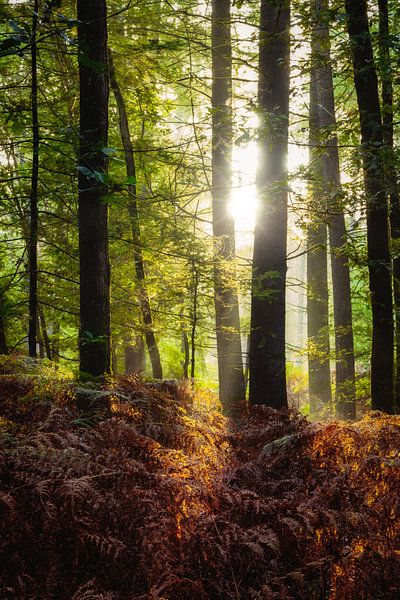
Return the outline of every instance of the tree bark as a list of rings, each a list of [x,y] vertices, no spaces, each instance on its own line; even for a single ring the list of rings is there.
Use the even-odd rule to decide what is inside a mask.
[[[77,0],[79,73],[80,81],[80,133],[79,156],[79,209],[80,297],[80,372],[92,376],[99,376],[110,371],[110,272],[108,250],[108,215],[107,204],[102,200],[108,191],[103,179],[107,169],[107,156],[102,150],[107,146],[108,128],[108,76],[107,53],[107,17],[105,0]]]
[[[386,148],[387,159],[386,164],[386,177],[389,195],[391,232],[393,243],[393,273],[395,328],[396,367],[395,382],[395,405],[397,412],[400,408],[400,193],[395,165],[394,146],[393,113],[393,72],[390,54],[390,35],[388,5],[388,0],[378,0],[379,12],[379,32],[378,36],[379,46],[380,71],[382,103],[383,137]]]
[[[128,374],[140,373],[140,372],[145,370],[145,348],[143,338],[140,336],[136,336],[136,342],[135,346],[131,344],[125,345],[125,373]]]
[[[4,308],[4,300],[2,292],[0,295],[0,354],[8,354],[8,347],[6,335],[5,321]]]
[[[256,219],[254,245],[249,365],[250,371],[250,404],[265,404],[277,408],[287,408],[285,356],[285,297],[287,262],[287,163],[288,141],[290,27],[290,9],[288,1],[262,0],[260,18],[259,79],[258,99],[260,116],[259,143],[259,164],[257,174],[259,201]]]
[[[190,347],[191,351],[190,358],[190,376],[192,381],[192,385],[194,385],[195,378],[196,356],[196,334],[198,319],[198,303],[199,281],[199,273],[194,260],[193,259],[192,266],[193,278],[192,285],[193,303],[192,307],[191,320],[191,324]]]
[[[234,415],[245,396],[238,296],[228,271],[235,254],[235,228],[234,219],[230,212],[231,183],[232,127],[232,57],[230,24],[230,0],[213,0],[212,5],[212,195],[214,250],[214,299],[216,319],[216,329],[219,387],[219,396],[225,413]]]
[[[188,379],[189,375],[190,353],[190,348],[189,339],[187,331],[187,327],[184,318],[184,308],[182,308],[180,313],[181,329],[181,340],[182,342],[181,347],[183,355],[182,368],[182,375],[183,379]]]
[[[48,333],[47,328],[44,312],[40,305],[38,309],[39,321],[39,327],[41,331],[41,336],[44,347],[46,353],[46,357],[50,360],[52,360],[52,354],[50,342]]]
[[[326,138],[321,140],[323,187],[327,196],[328,220],[328,236],[329,240],[332,277],[335,341],[336,373],[336,413],[339,418],[352,419],[356,417],[355,367],[350,278],[350,270],[345,251],[347,236],[342,198],[338,144],[336,132],[336,120],[332,65],[331,61],[329,29],[325,21],[329,6],[328,0],[317,0],[315,6],[316,26],[315,37],[317,56],[318,117],[321,133]]]
[[[36,327],[37,335],[37,342],[39,349],[39,355],[40,359],[44,359],[45,355],[45,350],[43,341],[42,332],[40,326],[40,321],[38,316],[37,323],[37,329]]]
[[[330,405],[332,400],[330,374],[329,306],[327,256],[326,198],[323,191],[322,163],[319,142],[318,74],[315,58],[316,51],[315,40],[313,35],[311,48],[312,58],[311,62],[309,114],[310,172],[311,176],[309,216],[310,220],[307,230],[307,322],[308,344],[308,363],[310,410],[311,415],[315,416],[326,410]]]
[[[368,263],[373,325],[371,365],[371,388],[372,408],[393,413],[393,328],[391,262],[389,243],[388,214],[388,206],[384,175],[384,162],[382,156],[384,141],[377,79],[370,36],[366,0],[345,0],[347,19],[347,25],[351,48],[354,76],[359,112],[362,144],[361,148],[363,163],[367,210]]]
[[[139,300],[145,332],[145,337],[152,368],[152,374],[155,379],[162,379],[162,368],[160,355],[154,331],[150,300],[146,284],[146,278],[142,247],[141,235],[137,202],[136,169],[134,153],[129,127],[128,117],[125,102],[118,83],[112,59],[111,52],[109,52],[110,76],[110,81],[118,109],[120,134],[124,150],[127,176],[128,176],[129,211],[131,222],[135,269],[139,292]]]
[[[30,227],[28,257],[29,255],[29,322],[28,339],[29,355],[36,359],[37,351],[36,345],[37,339],[38,306],[37,289],[37,249],[38,227],[38,193],[39,171],[39,146],[40,142],[39,133],[38,104],[37,48],[37,39],[39,0],[35,0],[33,8],[31,42],[31,103],[32,125],[32,163],[30,197]]]
[[[59,321],[53,321],[52,326],[51,349],[52,359],[55,363],[59,363],[60,353],[60,337],[61,327]]]

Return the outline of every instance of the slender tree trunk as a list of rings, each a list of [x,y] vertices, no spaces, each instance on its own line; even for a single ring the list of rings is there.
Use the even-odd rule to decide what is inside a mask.
[[[382,156],[382,150],[384,142],[379,100],[378,85],[370,36],[366,0],[345,0],[347,16],[347,24],[351,47],[354,76],[360,119],[362,151],[367,208],[368,261],[373,324],[371,366],[371,387],[372,407],[389,413],[393,411],[393,329],[391,261],[389,244],[388,207],[384,176],[384,162]]]
[[[46,357],[50,360],[52,360],[52,355],[50,342],[48,334],[46,322],[43,309],[40,305],[38,309],[39,321],[39,327],[41,331],[41,336],[44,347],[46,353]]]
[[[45,352],[43,340],[42,333],[40,326],[40,323],[39,316],[37,320],[37,325],[36,329],[37,333],[37,342],[39,349],[39,356],[42,360],[45,356]]]
[[[239,403],[245,400],[245,391],[240,331],[240,322],[238,298],[233,282],[229,280],[228,265],[233,262],[235,251],[235,232],[234,219],[229,210],[231,191],[232,121],[232,59],[230,23],[230,0],[213,0],[212,5],[212,180],[213,232],[215,240],[214,292],[219,384],[219,396],[225,413],[234,415],[238,411]]]
[[[382,90],[382,108],[383,136],[387,154],[386,173],[390,203],[390,215],[391,231],[393,242],[393,276],[395,319],[396,372],[395,379],[395,405],[397,412],[400,408],[400,253],[399,249],[400,239],[400,194],[395,165],[393,119],[393,73],[390,54],[390,36],[388,6],[388,0],[378,0],[379,12],[379,44],[380,74]]]
[[[183,354],[184,356],[182,365],[183,371],[182,375],[183,379],[187,379],[189,375],[188,371],[190,362],[190,347],[188,335],[186,331],[182,331],[182,342]]]
[[[287,262],[287,194],[288,111],[289,103],[290,10],[288,1],[262,0],[260,20],[259,81],[258,97],[260,116],[259,166],[257,173],[257,183],[259,198],[259,207],[257,212],[254,241],[253,276],[251,314],[251,332],[249,360],[250,370],[250,404],[265,404],[277,408],[287,408],[285,356],[285,297]]]
[[[182,365],[183,371],[182,378],[186,380],[189,376],[190,352],[190,348],[189,339],[186,326],[184,319],[184,308],[182,308],[180,313],[181,325],[181,334],[182,344],[183,360]]]
[[[191,325],[190,346],[191,350],[190,367],[190,376],[192,380],[192,384],[194,385],[195,375],[196,349],[196,334],[198,318],[198,303],[199,281],[199,272],[193,259],[192,265],[193,277],[193,286],[192,290],[193,294],[193,302],[191,318]]]
[[[335,335],[336,377],[336,413],[339,418],[352,419],[356,418],[355,389],[355,367],[350,278],[350,271],[345,249],[347,238],[341,188],[339,155],[337,139],[333,77],[330,49],[329,29],[324,20],[328,14],[329,4],[328,0],[317,0],[315,6],[317,22],[315,36],[318,55],[317,59],[318,114],[319,126],[325,138],[321,141],[322,155],[321,154],[324,193],[328,199],[328,235],[330,244]]]
[[[108,217],[107,204],[102,200],[108,190],[102,181],[102,174],[107,171],[107,158],[102,149],[107,146],[108,126],[108,76],[107,53],[107,17],[105,0],[77,0],[79,73],[80,79],[80,136],[79,159],[79,210],[80,296],[80,369],[82,373],[97,376],[110,372],[110,272],[108,250]]]
[[[111,351],[111,359],[112,373],[115,377],[118,373],[118,363],[117,352],[115,344],[112,344]]]
[[[307,322],[308,344],[308,362],[310,411],[313,416],[319,414],[330,405],[332,400],[330,374],[329,306],[328,284],[327,275],[327,245],[326,200],[323,191],[321,152],[319,146],[318,73],[315,64],[315,36],[312,37],[312,68],[310,76],[310,110],[309,119],[310,169],[311,175],[309,216],[310,220],[307,231]]]
[[[37,51],[37,37],[39,1],[35,0],[33,8],[31,42],[31,102],[32,124],[32,164],[30,198],[30,224],[29,247],[29,324],[28,339],[29,355],[35,358],[37,353],[36,345],[38,313],[37,282],[37,249],[38,227],[38,193],[39,171],[39,145],[40,141],[39,134],[38,105]]]
[[[138,360],[138,349],[129,344],[124,347],[125,367],[125,373],[128,374],[139,373]]]
[[[52,340],[51,349],[52,359],[55,363],[59,363],[60,343],[60,335],[61,329],[59,321],[57,321],[52,323]]]
[[[249,362],[250,342],[250,335],[247,336],[246,345],[246,351],[244,367],[244,372],[245,390],[247,393],[247,389],[249,380]]]
[[[8,354],[8,348],[6,334],[5,326],[5,322],[3,310],[3,299],[1,295],[0,297],[0,354]]]
[[[111,52],[109,52],[110,74],[110,80],[117,106],[119,118],[119,125],[121,138],[124,149],[127,175],[128,176],[129,210],[131,221],[135,269],[139,292],[139,299],[143,322],[145,329],[145,337],[152,368],[153,377],[157,379],[162,379],[162,368],[159,350],[154,332],[152,315],[149,296],[146,285],[146,280],[139,221],[139,216],[137,204],[136,167],[133,146],[130,134],[128,117],[125,102],[116,78],[114,66],[112,61]]]
[[[125,357],[125,373],[128,374],[135,373],[139,373],[145,370],[145,345],[142,336],[136,336],[135,345],[131,344],[127,344],[124,351]]]

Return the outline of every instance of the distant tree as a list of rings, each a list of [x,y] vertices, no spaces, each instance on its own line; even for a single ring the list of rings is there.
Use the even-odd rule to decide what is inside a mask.
[[[259,135],[259,164],[257,174],[257,184],[259,199],[255,225],[252,288],[250,346],[249,358],[250,380],[249,391],[251,404],[265,404],[277,408],[287,408],[285,348],[285,303],[287,258],[287,199],[288,195],[287,170],[289,100],[290,10],[289,1],[262,0],[260,18],[258,107],[260,120]]]
[[[390,51],[392,40],[389,23],[388,0],[378,0],[379,14],[379,29],[378,33],[379,51],[379,75],[381,82],[381,96],[383,131],[383,138],[385,146],[385,171],[389,197],[390,211],[391,234],[393,242],[392,248],[393,258],[393,291],[395,323],[396,376],[395,374],[395,405],[398,411],[400,407],[400,194],[394,149],[394,104],[393,81],[393,69]]]
[[[37,352],[36,347],[37,339],[38,307],[37,278],[38,277],[37,266],[38,221],[38,195],[39,173],[39,145],[40,141],[39,134],[38,101],[38,80],[37,57],[37,36],[39,12],[39,1],[35,0],[33,8],[32,19],[32,25],[30,45],[31,63],[31,108],[32,130],[32,163],[30,197],[29,256],[29,326],[28,337],[29,355],[35,358]]]
[[[110,372],[110,271],[108,253],[108,224],[107,205],[103,198],[107,194],[106,177],[107,167],[108,97],[109,83],[107,53],[107,16],[105,0],[77,0],[79,77],[80,86],[79,171],[79,212],[80,300],[80,372],[96,376]]]
[[[336,368],[336,413],[340,418],[354,419],[356,415],[355,396],[355,367],[349,263],[345,252],[347,237],[343,203],[337,134],[336,113],[330,43],[330,35],[327,19],[329,12],[329,0],[318,0],[314,4],[315,29],[314,33],[316,80],[318,104],[318,113],[322,178],[322,186],[326,202],[328,232],[332,278]]]
[[[8,347],[6,333],[6,321],[4,313],[4,295],[2,291],[0,291],[0,354],[8,354]]]
[[[372,408],[389,412],[393,412],[393,315],[391,267],[391,259],[389,243],[388,214],[388,204],[385,183],[385,166],[383,158],[384,141],[377,78],[369,28],[367,0],[345,0],[347,20],[359,114],[362,144],[360,150],[362,155],[367,209],[367,232],[369,280],[373,321],[371,367],[371,388]]]
[[[212,5],[212,199],[213,229],[215,250],[214,275],[214,294],[218,364],[219,396],[225,412],[229,414],[236,413],[238,404],[245,399],[245,390],[240,331],[239,303],[237,293],[227,271],[227,264],[232,263],[235,253],[235,229],[234,218],[230,211],[231,183],[231,166],[233,137],[232,124],[232,61],[230,8],[231,4],[230,0],[213,0]]]
[[[307,322],[308,344],[308,365],[310,408],[312,416],[319,413],[332,401],[330,374],[329,306],[328,300],[327,257],[327,211],[326,198],[323,187],[322,160],[319,144],[319,131],[318,70],[316,66],[316,55],[317,51],[315,35],[313,34],[311,48],[310,97],[309,104],[310,184],[309,188],[310,198],[310,205],[308,210],[309,220],[307,228]]]
[[[139,290],[139,301],[145,332],[145,337],[148,351],[152,367],[153,378],[162,379],[162,368],[159,350],[155,336],[149,296],[146,284],[145,268],[144,264],[137,198],[136,169],[133,145],[130,133],[128,116],[124,99],[117,78],[111,54],[109,52],[110,74],[110,81],[116,102],[117,106],[121,139],[124,150],[128,183],[129,205],[129,213],[131,221],[134,260],[136,277]]]

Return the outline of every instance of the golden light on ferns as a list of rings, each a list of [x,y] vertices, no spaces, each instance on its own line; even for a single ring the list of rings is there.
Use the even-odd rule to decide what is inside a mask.
[[[400,555],[398,544],[400,529],[398,513],[400,503],[398,499],[398,481],[400,466],[400,453],[398,441],[400,433],[400,418],[373,412],[360,422],[350,425],[334,423],[317,430],[310,445],[310,455],[315,468],[330,472],[333,480],[337,477],[343,478],[346,483],[346,490],[357,490],[359,503],[355,506],[339,509],[341,517],[340,528],[336,524],[336,518],[331,521],[326,518],[323,526],[314,531],[314,548],[317,553],[333,542],[341,548],[341,552],[331,567],[331,587],[329,600],[337,600],[358,597],[359,574],[364,565],[377,559],[382,561],[393,560]],[[371,515],[379,521],[379,529],[370,523]]]

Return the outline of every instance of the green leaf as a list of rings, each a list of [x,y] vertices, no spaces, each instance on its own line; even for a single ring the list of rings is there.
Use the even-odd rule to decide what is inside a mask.
[[[20,27],[15,21],[11,20],[8,21],[10,27],[12,28],[15,33],[25,35],[26,33],[23,28]]]
[[[105,184],[109,183],[110,179],[107,173],[96,171],[81,165],[79,165],[76,169],[88,178],[92,179],[100,183]]]
[[[103,147],[101,150],[103,154],[104,154],[107,156],[113,155],[113,154],[117,153],[117,149],[112,147]]]

